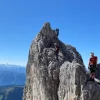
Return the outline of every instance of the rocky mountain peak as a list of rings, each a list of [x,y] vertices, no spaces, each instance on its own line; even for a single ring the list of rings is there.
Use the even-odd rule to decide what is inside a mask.
[[[52,44],[58,41],[56,31],[51,29],[50,23],[48,21],[46,24],[45,22],[42,28],[37,36],[34,40],[36,42],[38,42],[38,46],[39,44],[42,48],[43,46],[46,47],[51,47],[49,46],[54,45]]]
[[[83,90],[84,85],[84,81],[85,83],[87,77],[85,67],[82,58],[80,54],[76,49],[76,48],[70,45],[66,45],[61,41],[59,39],[57,34],[55,30],[51,28],[50,23],[46,22],[48,23],[45,23],[40,31],[33,41],[30,47],[27,65],[26,70],[27,74],[26,75],[26,84],[24,90],[23,100],[91,100],[89,99],[85,99],[83,95],[87,96],[89,94],[84,94],[84,88]],[[56,42],[59,47],[58,60],[56,59],[55,48],[55,44]],[[89,86],[88,84],[87,88]],[[95,100],[94,98],[93,100]]]
[[[43,53],[44,50],[49,49],[49,51],[54,49],[54,44],[56,43],[58,44],[60,48],[61,56],[59,56],[61,60],[61,58],[63,58],[71,62],[76,60],[81,63],[83,63],[83,61],[81,55],[77,52],[76,48],[75,48],[70,45],[66,45],[58,39],[58,37],[56,33],[55,28],[54,30],[50,27],[50,23],[48,21],[46,24],[45,22],[42,28],[36,37],[33,41],[31,45],[29,57],[30,56],[34,54],[35,57],[35,53],[37,56],[39,53]]]
[[[51,26],[49,22],[45,22],[43,26],[43,28],[47,29],[51,29]]]

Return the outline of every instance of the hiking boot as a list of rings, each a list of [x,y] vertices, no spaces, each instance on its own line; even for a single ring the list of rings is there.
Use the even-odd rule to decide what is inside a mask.
[[[94,83],[94,79],[92,78],[91,78],[87,81],[93,81]]]

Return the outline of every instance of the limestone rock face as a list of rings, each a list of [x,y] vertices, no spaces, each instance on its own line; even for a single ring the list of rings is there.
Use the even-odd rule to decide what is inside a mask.
[[[100,100],[100,85],[99,85],[95,82],[88,82],[84,88],[83,92],[82,90],[83,94],[83,100]]]
[[[71,63],[67,61],[61,66],[60,71],[59,77],[60,81],[59,87],[58,94],[59,99],[57,100],[82,100],[82,94],[81,94],[84,83],[84,80],[86,80],[86,77],[84,69],[82,68],[83,66],[78,63],[74,62]]]
[[[100,100],[98,99],[85,99],[83,95],[88,96],[88,93],[84,93],[85,90],[89,90],[86,88],[89,86],[89,82],[84,88],[84,84],[86,80],[86,72],[81,55],[79,53],[75,48],[70,45],[66,45],[59,40],[56,34],[55,30],[52,30],[50,24],[51,23],[45,23],[40,31],[36,37],[32,42],[31,46],[30,47],[27,65],[26,73],[26,84],[24,88],[23,100]],[[54,43],[57,43],[59,45],[60,49],[58,57],[58,60],[56,60],[55,50],[54,45]],[[93,86],[94,86],[94,84],[90,84]]]
[[[97,65],[96,76],[96,78],[100,80],[100,63],[98,64]]]

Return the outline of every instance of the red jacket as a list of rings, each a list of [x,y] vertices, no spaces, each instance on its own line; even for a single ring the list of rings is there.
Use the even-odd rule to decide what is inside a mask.
[[[92,56],[89,60],[89,65],[93,64],[92,65],[98,64],[97,63],[98,58],[96,56],[95,55],[93,58]]]
[[[59,50],[59,46],[54,47],[56,48],[56,51],[58,54]]]

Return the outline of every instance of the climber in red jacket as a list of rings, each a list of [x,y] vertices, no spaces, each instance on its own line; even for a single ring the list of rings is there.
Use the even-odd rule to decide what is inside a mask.
[[[91,52],[91,59],[90,57],[89,62],[88,69],[89,67],[91,74],[90,72],[90,77],[94,82],[96,68],[97,66],[97,61],[98,59],[96,55],[95,57],[93,52]]]
[[[58,60],[58,59],[59,47],[57,43],[54,44],[55,48],[56,59]]]

